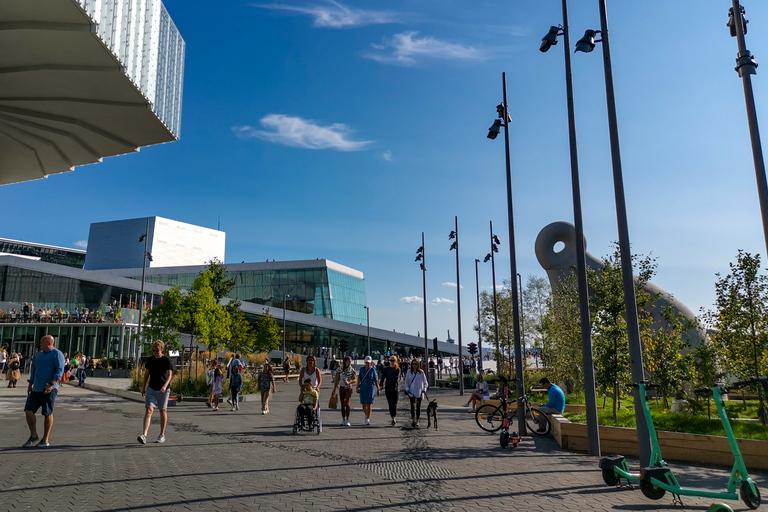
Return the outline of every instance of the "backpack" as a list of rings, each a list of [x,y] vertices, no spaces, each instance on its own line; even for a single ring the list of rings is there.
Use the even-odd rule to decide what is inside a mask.
[[[15,371],[20,369],[20,363],[16,360],[14,360],[11,364],[10,366],[11,370]]]
[[[333,359],[330,363],[330,370],[333,371],[337,369],[339,364],[338,361],[334,360]]]

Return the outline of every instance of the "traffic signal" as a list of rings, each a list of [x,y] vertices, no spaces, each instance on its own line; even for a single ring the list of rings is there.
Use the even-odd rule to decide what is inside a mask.
[[[478,351],[478,347],[476,343],[473,342],[468,345],[468,350],[470,354],[474,356],[477,352]]]

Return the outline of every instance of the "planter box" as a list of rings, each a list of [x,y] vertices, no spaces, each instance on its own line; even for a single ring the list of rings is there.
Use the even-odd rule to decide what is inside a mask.
[[[661,452],[665,460],[676,460],[696,463],[711,464],[729,467],[733,464],[733,456],[727,438],[720,436],[714,436],[664,431],[657,431]],[[618,454],[638,457],[636,428],[599,426],[601,450],[603,454]],[[574,423],[560,415],[551,415],[552,427],[552,435],[562,448],[574,451],[588,451],[587,425]],[[750,469],[768,469],[768,441],[745,439],[737,439],[738,444],[746,465]]]
[[[91,372],[90,376],[96,378],[107,378],[109,375],[109,370],[103,369],[93,369],[95,370],[91,370]]]

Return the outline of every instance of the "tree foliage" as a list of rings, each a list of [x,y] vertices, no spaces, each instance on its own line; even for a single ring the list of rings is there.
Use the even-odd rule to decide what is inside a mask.
[[[643,337],[644,359],[645,368],[650,372],[652,381],[656,386],[663,399],[665,408],[669,406],[668,397],[673,396],[676,390],[682,387],[682,382],[691,378],[691,356],[687,353],[683,353],[689,348],[689,344],[684,338],[685,333],[695,325],[681,313],[676,313],[672,307],[668,305],[662,307],[660,313],[662,320],[661,324],[653,329],[646,330]]]
[[[550,296],[548,304],[548,312],[542,320],[542,328],[546,334],[542,339],[542,359],[547,369],[549,378],[556,382],[564,382],[570,390],[583,388],[583,360],[581,346],[581,337],[578,290],[575,273],[565,278]]]

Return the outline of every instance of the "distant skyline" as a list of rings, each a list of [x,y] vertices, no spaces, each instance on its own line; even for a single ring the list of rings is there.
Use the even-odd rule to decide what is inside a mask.
[[[256,1],[166,0],[165,4],[187,44],[181,139],[38,181],[0,187],[4,216],[2,237],[82,249],[91,223],[156,215],[211,228],[227,231],[227,262],[326,258],[364,272],[372,327],[423,335],[421,272],[413,257],[426,232],[428,336],[457,339],[455,253],[449,251],[454,216],[459,216],[463,343],[475,342],[475,258],[482,260],[489,249],[489,220],[502,242],[496,263],[498,285],[509,273],[503,139],[485,138],[502,97],[501,72],[508,76],[513,185],[519,273],[545,277],[534,255],[534,240],[549,222],[572,219],[562,40],[545,55],[537,49],[550,26],[561,22],[560,3],[426,1]],[[655,283],[696,311],[714,304],[715,273],[726,273],[740,248],[761,255],[767,267],[741,81],[734,70],[737,47],[726,26],[730,0],[629,1],[607,0],[631,243],[634,252],[659,258]],[[604,258],[617,238],[602,65],[602,47],[589,54],[572,54],[587,251]],[[768,124],[768,2],[744,0],[748,20],[747,46],[761,66],[753,80],[759,120]],[[575,42],[587,28],[599,28],[598,1],[570,2],[571,40]],[[491,290],[490,264],[480,264],[480,290]]]

